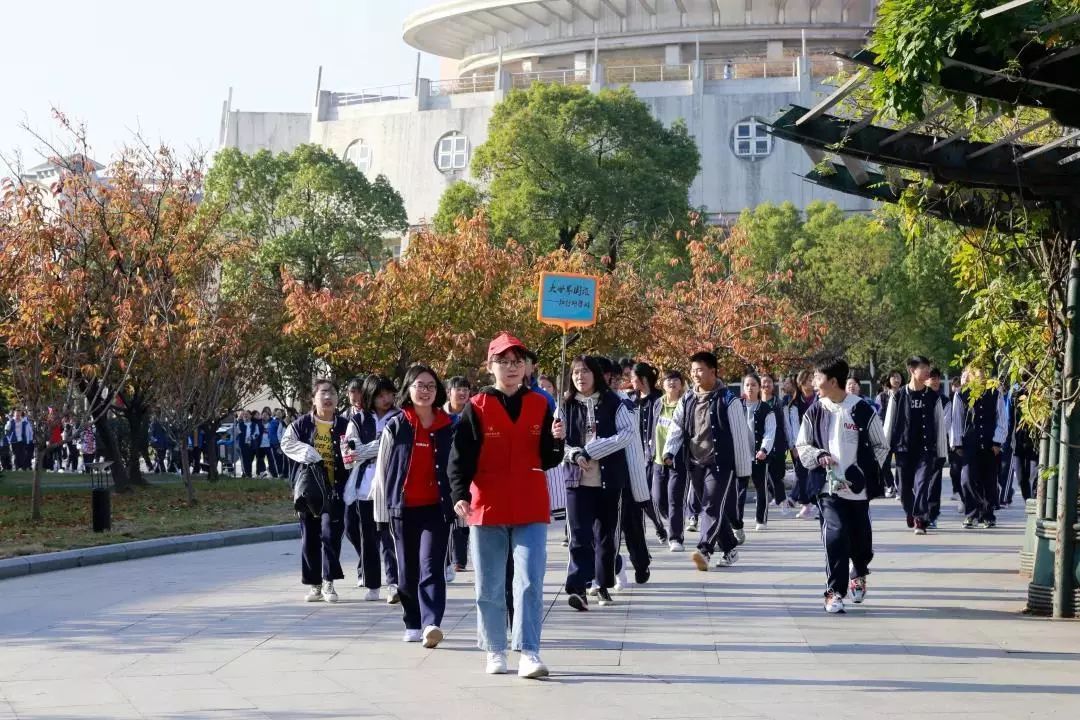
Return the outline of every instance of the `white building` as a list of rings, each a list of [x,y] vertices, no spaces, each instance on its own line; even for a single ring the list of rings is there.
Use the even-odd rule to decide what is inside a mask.
[[[411,223],[418,224],[434,215],[444,189],[457,179],[469,179],[472,149],[485,141],[492,109],[510,90],[539,82],[587,85],[591,90],[629,85],[665,125],[683,118],[700,149],[702,170],[689,192],[692,205],[706,208],[710,220],[726,219],[760,203],[790,201],[802,208],[815,199],[831,200],[850,212],[870,209],[868,201],[818,188],[799,178],[811,165],[800,146],[774,142],[760,122],[787,104],[814,105],[822,80],[837,73],[838,65],[830,51],[861,48],[872,25],[877,0],[450,0],[410,16],[404,23],[404,40],[421,51],[457,62],[457,77],[447,80],[411,79],[397,85],[346,92],[319,89],[312,113],[242,112],[224,104],[220,145],[252,152],[264,148],[279,152],[305,142],[316,142],[355,162],[365,172],[385,175],[404,198]]]

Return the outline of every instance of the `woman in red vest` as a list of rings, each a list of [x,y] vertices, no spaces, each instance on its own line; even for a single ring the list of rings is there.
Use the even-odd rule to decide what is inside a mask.
[[[549,673],[538,655],[543,617],[543,583],[546,566],[546,540],[550,515],[549,498],[544,471],[558,465],[562,457],[563,426],[555,420],[546,398],[524,386],[526,349],[521,341],[504,331],[489,343],[487,363],[496,383],[474,396],[461,414],[449,460],[449,478],[455,513],[470,523],[476,587],[479,647],[487,651],[487,673],[500,674],[507,672],[506,649],[506,568],[508,555],[514,558],[513,593],[514,611],[512,648],[521,652],[518,676],[537,679]]]

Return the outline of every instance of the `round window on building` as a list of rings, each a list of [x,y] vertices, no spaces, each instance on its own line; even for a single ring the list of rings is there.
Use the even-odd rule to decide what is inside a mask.
[[[366,174],[369,172],[372,160],[372,151],[371,146],[367,145],[362,139],[358,139],[350,143],[344,154],[346,160],[353,163],[360,171]]]
[[[769,134],[767,124],[759,118],[749,118],[735,124],[732,134],[732,149],[737,157],[750,160],[754,160],[766,157],[771,154],[773,147],[773,137]]]
[[[456,131],[442,135],[437,144],[435,150],[435,164],[438,170],[445,173],[451,173],[463,170],[467,167],[469,150],[468,137]]]

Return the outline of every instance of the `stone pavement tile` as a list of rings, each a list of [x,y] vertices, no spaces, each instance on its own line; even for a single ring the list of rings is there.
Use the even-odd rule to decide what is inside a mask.
[[[164,657],[155,656],[153,660],[144,660],[110,674],[109,678],[153,678],[165,676],[209,675],[219,669],[223,663],[216,661],[190,662],[172,660]]]
[[[372,704],[372,710],[405,720],[420,718],[436,717],[440,720],[505,720],[511,713],[507,707],[476,699],[460,699],[444,700],[436,704],[434,700],[416,701],[402,699],[398,701],[380,700]],[[542,713],[532,710],[515,709],[512,716],[526,720],[543,717],[560,717],[546,710]],[[593,708],[589,708],[588,714],[590,718],[605,716],[593,713]]]
[[[218,677],[222,682],[237,693],[249,698],[278,695],[331,695],[347,689],[335,682],[326,674],[314,671],[293,671],[277,673],[271,676],[261,674],[246,676],[230,676]]]
[[[77,705],[60,707],[32,708],[19,707],[17,717],[21,720],[31,719],[36,720],[119,720],[140,719],[146,717],[130,704],[124,703],[113,704],[81,706]]]
[[[31,665],[16,674],[13,679],[18,681],[41,680],[49,680],[57,678],[83,679],[104,678],[114,672],[121,671],[129,667],[140,659],[137,654],[123,655],[105,654],[79,651],[59,654]]]
[[[0,701],[0,720],[17,720],[17,717],[13,708],[10,704],[5,701]]]
[[[230,689],[208,688],[160,692],[146,695],[141,694],[129,699],[131,704],[140,712],[148,716],[155,716],[173,713],[186,714],[191,717],[204,717],[207,712],[225,710],[255,710],[254,703]]]
[[[295,718],[312,717],[330,717],[343,716],[368,718],[373,715],[380,715],[379,711],[374,708],[372,699],[361,692],[340,691],[332,694],[314,695],[305,694],[293,695],[257,695],[249,698],[260,711],[271,717]]]
[[[175,693],[193,690],[227,690],[228,686],[223,682],[209,674],[198,675],[167,675],[149,679],[145,677],[112,677],[107,681],[127,698],[139,698],[156,695],[162,693]]]
[[[121,693],[104,680],[84,679],[53,679],[49,680],[17,681],[0,683],[0,696],[16,707],[16,711],[38,707],[84,706],[123,703],[125,699]]]

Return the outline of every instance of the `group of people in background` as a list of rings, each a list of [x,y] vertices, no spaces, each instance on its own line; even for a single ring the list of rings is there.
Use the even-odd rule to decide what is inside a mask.
[[[98,457],[95,426],[91,421],[78,422],[70,413],[60,413],[49,407],[47,425],[49,429],[48,447],[42,460],[42,467],[46,472],[73,473],[90,472],[90,466]],[[0,467],[4,470],[31,470],[35,462],[35,440],[33,424],[21,409],[15,408],[9,417],[0,416]]]
[[[342,539],[347,537],[358,553],[357,584],[367,600],[402,605],[405,641],[436,648],[442,640],[447,585],[471,563],[474,569],[479,646],[488,652],[488,672],[507,672],[507,647],[521,651],[518,674],[538,678],[548,673],[539,656],[548,524],[561,518],[568,561],[563,587],[567,606],[580,613],[616,604],[614,593],[629,585],[629,568],[638,586],[651,581],[651,534],[673,554],[687,551],[696,570],[734,566],[747,536],[745,514],[751,486],[755,495],[753,531],[766,531],[772,511],[818,519],[827,565],[824,610],[844,613],[844,601],[864,602],[873,552],[870,500],[898,496],[911,529],[920,536],[935,528],[941,511],[941,479],[946,464],[957,469],[956,494],[962,501],[965,527],[994,527],[994,510],[1012,496],[998,487],[1004,451],[1009,447],[1025,498],[1030,494],[1031,441],[1025,443],[1008,398],[975,368],[966,369],[954,393],[943,392],[940,372],[923,356],[907,361],[908,381],[892,376],[878,401],[864,397],[845,360],[833,357],[787,378],[751,371],[735,389],[722,381],[717,356],[704,350],[689,358],[689,374],[586,354],[571,359],[561,396],[550,376],[537,375],[536,358],[519,339],[502,332],[487,348],[491,385],[476,390],[464,376],[443,381],[431,366],[409,367],[400,388],[388,377],[373,375],[348,381],[346,412],[339,412],[337,386],[323,378],[314,383],[312,410],[286,427],[279,441],[293,481],[302,538],[301,574],[308,601],[337,602]]]

